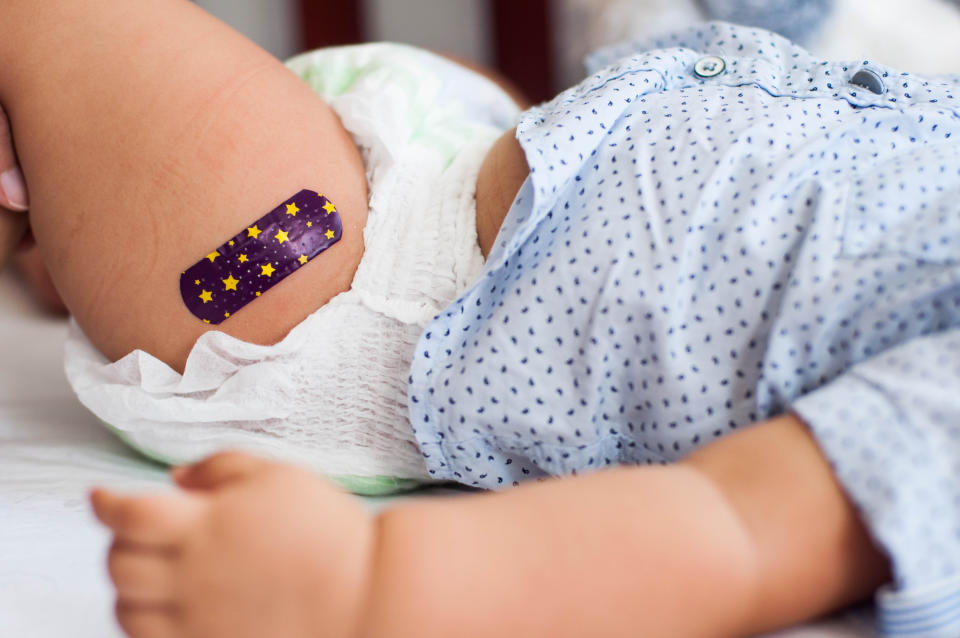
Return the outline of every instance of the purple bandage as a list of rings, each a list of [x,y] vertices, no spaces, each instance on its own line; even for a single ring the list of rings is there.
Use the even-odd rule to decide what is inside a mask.
[[[216,249],[182,274],[180,282],[181,295],[188,309],[206,323],[219,324],[285,278],[305,265],[317,255],[339,241],[342,235],[342,221],[334,205],[324,196],[309,190],[303,190]]]

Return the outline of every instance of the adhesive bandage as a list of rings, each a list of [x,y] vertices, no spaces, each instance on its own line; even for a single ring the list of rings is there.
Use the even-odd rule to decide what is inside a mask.
[[[182,298],[190,312],[206,323],[219,324],[288,276],[301,268],[319,254],[339,241],[342,235],[342,221],[334,205],[324,195],[304,189],[211,252],[181,275],[180,284]]]

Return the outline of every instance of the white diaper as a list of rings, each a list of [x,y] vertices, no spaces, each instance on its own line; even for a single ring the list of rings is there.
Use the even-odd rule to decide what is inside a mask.
[[[422,328],[478,275],[482,265],[475,228],[475,183],[480,164],[494,140],[517,121],[518,108],[499,88],[483,77],[432,54],[405,45],[375,44],[322,50],[297,57],[287,64],[331,104],[362,151],[370,187],[370,212],[364,233],[365,251],[350,290],[335,297],[271,347],[249,344],[218,331],[206,333],[194,344],[182,376],[147,352],[135,351],[113,364],[97,351],[74,322],[66,347],[66,374],[81,402],[131,444],[154,458],[174,463],[192,462],[220,449],[243,449],[301,463],[340,480],[357,492],[382,492],[428,475],[407,419],[407,382],[409,363]]]

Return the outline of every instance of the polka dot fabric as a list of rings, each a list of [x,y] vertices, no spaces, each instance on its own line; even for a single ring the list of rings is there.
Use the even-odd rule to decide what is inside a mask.
[[[535,477],[582,472],[617,464],[670,463],[720,436],[793,407],[806,417],[875,535],[893,556],[897,582],[882,604],[889,610],[917,592],[956,579],[960,565],[960,521],[944,503],[960,504],[960,445],[944,433],[935,445],[917,442],[938,426],[922,411],[903,408],[907,383],[891,383],[882,390],[856,380],[861,365],[885,367],[892,352],[910,360],[912,349],[960,325],[960,266],[955,255],[960,236],[960,126],[953,82],[925,80],[868,62],[826,64],[772,33],[714,23],[660,41],[656,50],[622,57],[549,103],[524,113],[516,133],[532,169],[506,218],[479,281],[432,322],[420,339],[410,377],[410,420],[432,476],[495,489]],[[693,69],[703,56],[720,56],[726,69],[716,77],[698,78]],[[925,545],[920,528],[902,529],[908,516],[938,526],[938,543]],[[863,69],[882,79],[880,94],[850,82]],[[959,385],[960,372],[933,367],[940,383]],[[883,485],[909,486],[904,493],[875,488],[876,476],[895,469]],[[903,500],[943,489],[946,495],[906,506]],[[956,619],[946,632],[911,633],[918,636],[957,635]],[[917,379],[919,397],[937,392]],[[949,396],[939,396],[941,416],[948,415]],[[915,625],[886,624],[887,633]]]
[[[832,382],[795,402],[793,408],[812,426],[841,483],[849,490],[879,542],[894,559],[895,587],[882,590],[876,598],[880,633],[890,636],[960,636],[957,617],[960,604],[960,551],[960,403],[956,398],[960,382],[960,331],[953,330],[913,340],[857,365]]]

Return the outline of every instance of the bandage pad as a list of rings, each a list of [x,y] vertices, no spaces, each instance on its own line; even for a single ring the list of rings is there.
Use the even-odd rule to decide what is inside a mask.
[[[342,235],[342,221],[334,205],[324,196],[314,191],[304,189],[214,250],[181,275],[180,284],[182,299],[192,314],[209,324],[219,324],[339,241]]]

